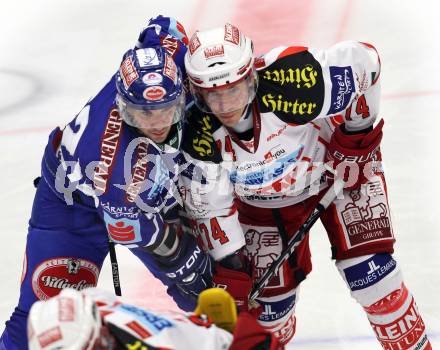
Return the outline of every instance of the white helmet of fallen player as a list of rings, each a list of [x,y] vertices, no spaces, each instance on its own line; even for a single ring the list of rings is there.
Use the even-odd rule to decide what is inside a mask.
[[[83,350],[102,349],[113,349],[115,344],[113,340],[106,328],[102,326],[100,316],[92,299],[85,293],[80,293],[73,289],[63,289],[59,295],[46,301],[39,301],[33,304],[28,317],[28,326],[29,350],[53,350],[57,349],[70,350],[85,349]]]
[[[242,109],[254,99],[257,86],[257,76],[254,66],[253,44],[251,40],[243,34],[234,25],[226,24],[225,26],[205,31],[197,31],[191,38],[188,51],[185,56],[185,66],[190,82],[190,88],[196,104],[202,111],[211,112],[217,115],[227,114]]]

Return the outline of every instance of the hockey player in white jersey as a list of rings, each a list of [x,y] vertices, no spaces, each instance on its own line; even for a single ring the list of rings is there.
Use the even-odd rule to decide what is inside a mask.
[[[260,57],[254,58],[252,41],[235,26],[227,24],[223,27],[194,33],[185,57],[185,66],[196,105],[189,112],[187,118],[192,136],[187,135],[183,149],[205,168],[205,176],[201,182],[185,180],[181,187],[190,221],[205,247],[218,262],[214,282],[230,291],[243,309],[247,308],[249,291],[253,284],[280,254],[287,242],[310,214],[332,180],[326,173],[325,163],[335,168],[338,175],[346,180],[344,191],[320,217],[328,235],[337,268],[355,298],[363,308],[378,339],[384,349],[431,349],[423,321],[412,296],[404,284],[400,268],[393,256],[394,237],[380,152],[383,121],[378,119],[380,92],[380,60],[375,48],[369,44],[351,41],[340,43],[325,51],[304,47],[279,47]],[[288,261],[278,271],[258,299],[264,311],[259,318],[261,325],[273,332],[286,344],[294,335],[296,322],[294,312],[300,284],[312,269],[307,235]]]
[[[93,288],[80,291],[72,289],[65,289],[58,295],[46,301],[38,301],[31,308],[28,320],[28,338],[30,350],[117,350],[121,349],[144,350],[148,349],[189,350],[199,349],[220,350],[252,350],[280,350],[284,348],[273,335],[263,329],[249,314],[243,313],[237,317],[234,301],[227,292],[217,289],[208,289],[200,295],[198,306],[194,313],[151,311],[119,300],[114,295],[98,289]]]

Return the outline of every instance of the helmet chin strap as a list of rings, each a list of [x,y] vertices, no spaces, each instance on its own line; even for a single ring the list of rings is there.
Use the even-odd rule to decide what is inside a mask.
[[[252,104],[248,104],[245,109],[240,119],[236,125],[232,127],[233,130],[238,133],[242,133],[249,130],[253,128],[253,121],[250,105]]]
[[[180,144],[182,140],[182,123],[183,122],[179,121],[172,126],[167,137],[165,141],[159,144],[155,143],[162,151],[167,152],[175,152],[180,148]]]

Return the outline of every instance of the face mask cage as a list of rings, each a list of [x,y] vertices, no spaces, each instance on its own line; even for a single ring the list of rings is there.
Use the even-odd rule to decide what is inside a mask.
[[[183,93],[175,100],[164,103],[152,105],[141,105],[132,103],[123,98],[118,92],[116,99],[119,112],[124,121],[129,125],[141,129],[160,129],[171,126],[179,122],[184,119],[185,99],[185,94]]]
[[[195,103],[199,109],[204,112],[211,113],[218,115],[230,113],[243,109],[244,107],[252,102],[255,97],[258,84],[258,74],[253,68],[246,77],[233,83],[213,88],[203,88],[190,83],[190,90],[194,98]]]

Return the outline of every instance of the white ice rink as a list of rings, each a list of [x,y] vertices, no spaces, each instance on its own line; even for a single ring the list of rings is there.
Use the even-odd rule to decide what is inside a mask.
[[[407,286],[415,296],[434,349],[440,348],[440,205],[439,166],[440,134],[440,23],[440,2],[433,0],[288,0],[284,1],[216,0],[149,0],[16,0],[1,2],[0,19],[0,137],[0,331],[18,301],[19,282],[28,221],[34,193],[32,181],[39,173],[41,156],[50,130],[69,121],[89,98],[99,90],[117,68],[123,53],[134,44],[140,29],[147,19],[158,14],[175,16],[185,25],[189,33],[231,21],[253,38],[259,53],[279,44],[294,44],[325,48],[340,40],[351,39],[370,42],[376,46],[382,58],[382,102],[381,115],[385,120],[385,134],[382,144],[394,229],[397,239],[395,256],[401,264]],[[297,312],[297,333],[289,349],[380,349],[362,309],[351,298],[330,257],[329,245],[324,230],[318,224],[311,236],[314,271],[302,285]],[[123,294],[147,306],[167,307],[171,305],[159,284],[153,281],[139,262],[124,249],[118,249]],[[111,274],[106,261],[99,284],[112,291]]]

